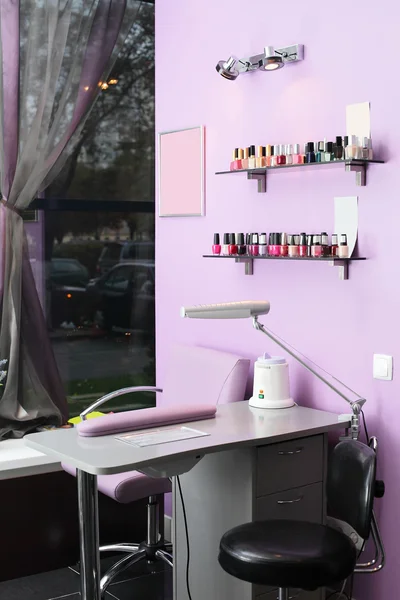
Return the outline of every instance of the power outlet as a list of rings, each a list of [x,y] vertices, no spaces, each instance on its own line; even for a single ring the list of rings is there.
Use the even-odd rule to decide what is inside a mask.
[[[393,380],[393,357],[388,355],[378,354],[373,354],[373,375],[374,379],[385,380]]]

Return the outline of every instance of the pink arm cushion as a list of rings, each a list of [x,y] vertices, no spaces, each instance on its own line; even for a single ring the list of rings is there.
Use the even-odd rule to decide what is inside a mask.
[[[183,423],[214,418],[217,410],[216,405],[204,404],[196,404],[187,406],[177,405],[171,405],[163,407],[157,407],[133,411],[127,411],[109,415],[84,421],[77,425],[78,432],[80,436],[89,437],[93,437],[150,428],[157,426],[165,426],[179,423]]]

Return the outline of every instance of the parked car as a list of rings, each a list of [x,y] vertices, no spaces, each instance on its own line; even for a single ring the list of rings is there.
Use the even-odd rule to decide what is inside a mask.
[[[87,285],[90,279],[88,269],[77,260],[70,258],[52,258],[50,268],[50,279],[52,283],[59,285],[76,286],[86,288]]]
[[[91,281],[87,288],[90,302],[94,310],[94,318],[103,329],[110,330],[115,327],[122,328],[126,330],[139,330],[153,332],[155,320],[154,312],[155,296],[155,272],[154,263],[142,261],[126,261],[115,266],[100,278]]]
[[[71,328],[78,325],[88,318],[92,310],[88,302],[87,286],[89,281],[89,273],[86,267],[77,260],[68,258],[52,258],[50,265],[50,270],[47,281],[47,288],[50,293],[48,297],[50,302],[51,327],[56,328],[62,326]]]
[[[154,242],[139,241],[129,242],[106,242],[104,247],[101,252],[96,268],[97,275],[102,275],[107,272],[113,267],[122,262],[129,261],[148,261],[154,264],[155,253],[154,246]]]

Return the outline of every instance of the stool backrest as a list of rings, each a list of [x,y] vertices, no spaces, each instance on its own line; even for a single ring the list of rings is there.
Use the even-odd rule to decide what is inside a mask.
[[[376,454],[373,449],[361,442],[348,440],[338,443],[331,455],[329,464],[327,489],[329,514],[334,517],[346,522],[364,539],[368,539],[370,532],[372,514],[375,491],[376,467]]]
[[[170,351],[165,380],[163,384],[162,404],[192,404],[199,403],[222,404],[244,400],[250,364],[250,360],[233,354],[203,347],[180,345],[173,345]]]

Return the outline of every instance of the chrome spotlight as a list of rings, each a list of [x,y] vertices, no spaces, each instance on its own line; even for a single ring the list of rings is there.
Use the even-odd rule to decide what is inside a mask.
[[[259,62],[259,68],[269,71],[276,70],[283,67],[284,65],[283,59],[281,55],[277,54],[272,46],[267,46],[264,50],[264,56]]]
[[[239,60],[234,56],[230,56],[230,58],[226,61],[219,61],[216,67],[217,72],[223,77],[229,80],[235,80],[239,75],[239,71],[235,68]]]

